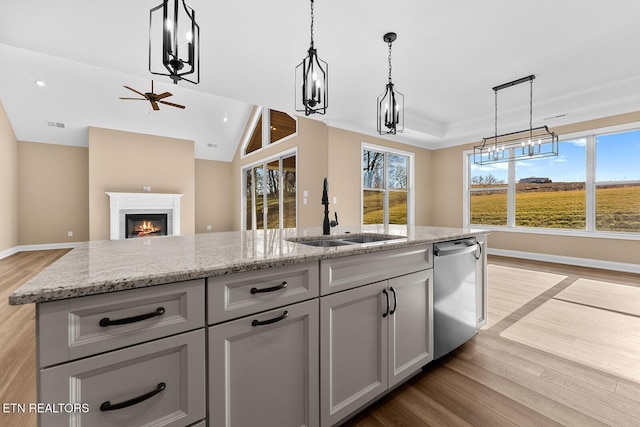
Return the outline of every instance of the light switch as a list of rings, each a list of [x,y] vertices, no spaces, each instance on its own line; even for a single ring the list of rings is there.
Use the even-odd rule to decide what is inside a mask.
[[[303,197],[307,198],[308,196],[308,192],[309,191],[305,190],[303,192]]]
[[[334,196],[333,199],[333,204],[337,204],[337,197]]]

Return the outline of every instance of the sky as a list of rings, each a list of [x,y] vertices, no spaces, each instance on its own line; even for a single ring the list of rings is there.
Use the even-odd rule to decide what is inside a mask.
[[[640,181],[640,130],[596,137],[596,181],[611,181],[634,180]],[[586,177],[586,137],[569,141],[559,141],[559,156],[520,161],[516,161],[516,183],[520,178],[535,177],[549,178],[554,182],[584,182]],[[472,164],[472,176],[484,176],[491,174],[499,180],[507,181],[507,171],[509,162],[479,166]]]

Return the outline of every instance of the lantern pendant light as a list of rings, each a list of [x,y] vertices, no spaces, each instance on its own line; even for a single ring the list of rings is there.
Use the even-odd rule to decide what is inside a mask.
[[[549,129],[546,125],[534,128],[533,123],[533,81],[536,75],[530,75],[492,88],[495,95],[495,101],[494,136],[485,137],[480,145],[474,146],[474,163],[479,165],[557,156],[559,155],[559,138],[557,134]],[[498,91],[526,82],[530,83],[529,112],[529,129],[498,135]]]
[[[186,4],[185,0],[165,0],[160,4],[150,10],[149,44],[149,70],[152,74],[170,77],[176,85],[181,79],[194,84],[199,84],[200,59],[199,27],[195,20],[195,11]]]
[[[295,95],[296,99],[295,108],[297,112],[304,112],[306,116],[313,114],[325,115],[328,105],[328,64],[317,56],[313,38],[314,34],[314,0],[310,0],[311,6],[311,25],[310,29],[311,39],[310,46],[307,53],[307,57],[296,67],[295,72],[296,86]]]
[[[377,130],[380,135],[389,134],[395,134],[404,130],[404,96],[394,88],[392,81],[392,68],[391,61],[392,43],[398,38],[396,33],[390,32],[383,35],[383,40],[388,44],[389,50],[388,60],[389,66],[388,82],[384,93],[377,98]]]

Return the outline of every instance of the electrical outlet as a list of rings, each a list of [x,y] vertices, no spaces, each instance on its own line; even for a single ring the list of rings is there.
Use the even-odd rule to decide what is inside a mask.
[[[73,231],[68,231],[67,235],[68,237],[72,237],[73,235]]]
[[[206,228],[208,230],[212,230],[212,226],[211,225],[207,225]]]
[[[307,205],[308,201],[307,197],[304,197],[303,200],[303,204],[306,205]]]

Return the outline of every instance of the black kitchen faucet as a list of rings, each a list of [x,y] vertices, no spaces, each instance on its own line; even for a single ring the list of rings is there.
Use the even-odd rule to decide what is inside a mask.
[[[323,235],[330,235],[330,228],[338,225],[338,219],[337,212],[334,212],[335,216],[335,220],[329,220],[329,209],[328,186],[328,181],[325,176],[323,186],[322,203],[324,206],[324,212],[323,231]]]

